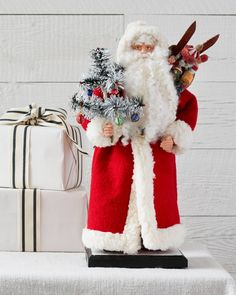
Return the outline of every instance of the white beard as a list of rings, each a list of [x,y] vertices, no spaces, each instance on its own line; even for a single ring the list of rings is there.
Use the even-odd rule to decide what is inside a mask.
[[[124,123],[122,130],[124,137],[122,141],[124,145],[127,144],[129,138],[140,134],[140,128],[145,128],[144,135],[145,139],[149,142],[155,142],[161,137],[169,125],[175,120],[178,101],[178,97],[173,82],[170,72],[170,67],[167,61],[166,52],[162,49],[156,48],[153,53],[149,54],[145,57],[139,56],[143,54],[134,51],[126,53],[125,59],[125,70],[124,81],[126,93],[128,97],[132,97],[137,96],[142,97],[145,105],[144,110],[144,115],[138,122],[134,123],[135,122]]]

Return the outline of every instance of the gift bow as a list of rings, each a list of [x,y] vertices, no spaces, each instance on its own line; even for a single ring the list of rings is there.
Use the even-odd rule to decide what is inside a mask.
[[[73,142],[81,153],[88,155],[88,153],[81,148],[79,144],[78,140],[76,140],[75,131],[73,127],[67,121],[67,111],[61,108],[57,109],[52,109],[39,107],[33,103],[28,106],[20,108],[9,109],[7,112],[0,117],[0,125],[28,125],[47,126],[52,127],[56,125],[64,129],[69,137]]]

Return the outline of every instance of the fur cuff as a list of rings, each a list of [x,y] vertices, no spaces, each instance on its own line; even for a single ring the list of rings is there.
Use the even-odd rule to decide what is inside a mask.
[[[90,123],[88,124],[86,132],[88,138],[94,146],[101,147],[105,147],[115,145],[119,139],[122,134],[121,129],[120,127],[113,124],[113,127],[114,133],[112,142],[110,137],[105,137],[103,134],[103,128],[106,122],[108,122],[109,121],[103,118],[98,117],[93,119],[92,119]]]
[[[184,121],[180,120],[177,120],[171,124],[167,129],[165,133],[165,135],[171,135],[173,138],[175,144],[173,148],[173,153],[177,154],[181,154],[183,153],[190,148],[193,140],[193,132],[190,126]]]

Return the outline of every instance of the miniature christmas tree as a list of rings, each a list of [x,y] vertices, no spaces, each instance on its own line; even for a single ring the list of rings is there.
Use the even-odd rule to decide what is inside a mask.
[[[141,98],[137,97],[128,98],[125,94],[123,83],[123,74],[124,68],[112,61],[109,51],[104,48],[98,48],[91,51],[91,57],[92,63],[86,78],[80,81],[79,90],[72,98],[72,108],[79,111],[85,118],[90,120],[97,116],[106,118],[118,125],[122,125],[127,119],[134,122],[138,121],[143,114],[142,110],[144,105]]]

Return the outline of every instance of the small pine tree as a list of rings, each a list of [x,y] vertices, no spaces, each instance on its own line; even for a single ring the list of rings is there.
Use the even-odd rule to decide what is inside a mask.
[[[81,83],[91,90],[97,87],[101,87],[108,91],[116,87],[117,82],[122,83],[123,81],[123,73],[124,69],[122,66],[112,62],[110,53],[108,49],[104,48],[93,49],[90,53],[90,55],[92,62],[87,77]]]
[[[112,62],[111,61],[111,57],[109,52],[108,49],[102,48],[96,48],[98,49],[93,49],[90,54],[92,62],[91,67],[89,70],[87,78],[86,78],[81,82],[89,88],[92,89],[99,86],[100,87],[106,87],[106,83],[110,76],[113,71],[114,66]]]
[[[103,117],[109,119],[119,125],[123,124],[124,120],[130,120],[134,122],[138,121],[143,114],[143,109],[144,105],[141,98],[134,97],[131,99],[125,96],[123,96],[124,82],[123,76],[124,68],[112,61],[109,51],[103,47],[91,50],[90,54],[92,62],[86,78],[80,82],[79,90],[71,99],[72,108],[79,111],[86,118],[90,120],[95,117]],[[101,98],[98,94],[99,90],[95,95],[95,88],[100,88],[102,94],[106,93],[105,97]]]

